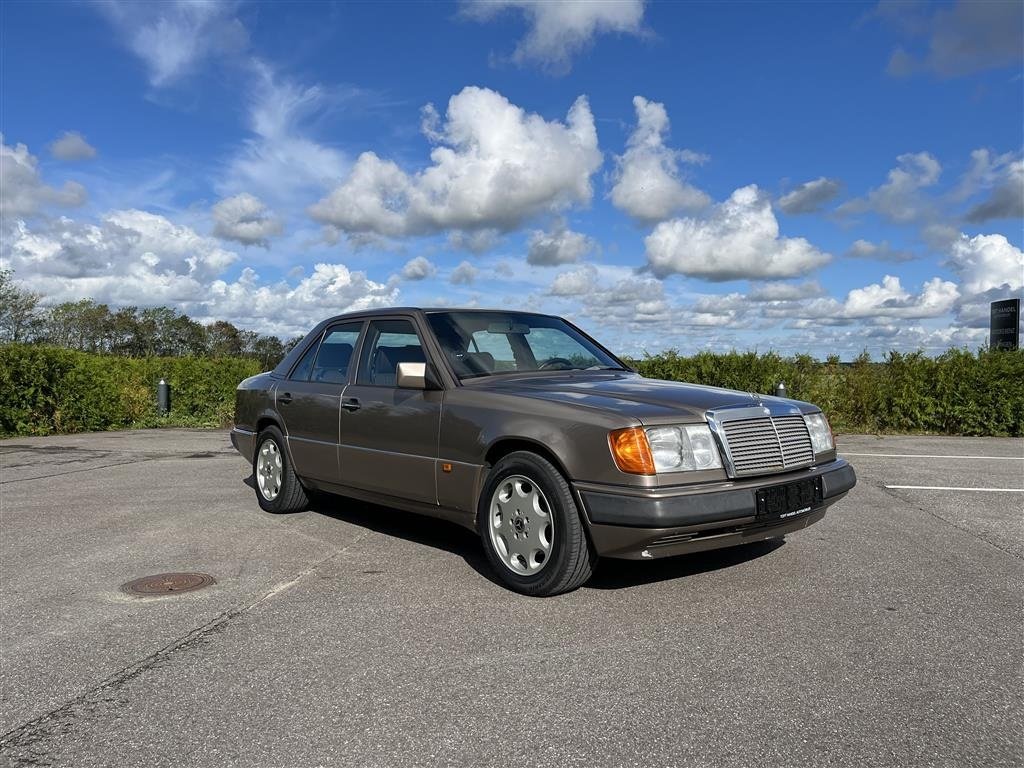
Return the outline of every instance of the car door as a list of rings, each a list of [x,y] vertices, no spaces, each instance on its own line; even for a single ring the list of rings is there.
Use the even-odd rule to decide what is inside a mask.
[[[356,380],[346,388],[342,404],[340,461],[342,482],[351,487],[432,504],[437,504],[435,469],[443,392],[436,390],[404,389],[397,386],[397,365],[401,362],[424,362],[428,360],[421,338],[412,320],[408,318],[381,318],[368,321],[362,344]]]
[[[295,366],[287,379],[279,383],[275,391],[277,410],[283,419],[291,455],[298,476],[337,483],[339,464],[340,404],[363,322],[355,321],[340,324],[327,328],[320,340],[312,345]]]

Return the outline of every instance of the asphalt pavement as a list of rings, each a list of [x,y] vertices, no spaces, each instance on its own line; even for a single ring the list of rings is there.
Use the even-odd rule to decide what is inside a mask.
[[[493,582],[476,537],[454,525],[338,497],[299,514],[278,517],[260,511],[247,480],[251,470],[231,448],[225,431],[153,430],[0,441],[0,765],[105,766],[582,766],[1007,766],[1024,764],[1024,441],[1011,439],[839,436],[839,448],[856,467],[860,484],[820,522],[784,541],[652,562],[604,561],[591,583],[571,594],[549,599],[522,598]],[[178,571],[206,572],[217,582],[199,591],[157,598],[128,597],[118,587],[137,576]]]

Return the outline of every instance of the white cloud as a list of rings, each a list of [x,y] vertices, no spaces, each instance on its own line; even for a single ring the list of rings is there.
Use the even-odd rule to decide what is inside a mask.
[[[307,135],[303,128],[304,123],[324,110],[342,96],[331,92],[319,85],[305,86],[279,78],[270,66],[254,60],[249,67],[253,79],[249,107],[249,127],[255,136],[244,141],[241,148],[230,159],[218,187],[220,194],[231,195],[249,192],[271,201],[279,210],[290,208],[304,191],[323,191],[343,177],[349,166],[348,159],[342,151],[319,143]]]
[[[770,201],[753,184],[736,190],[728,200],[715,206],[707,219],[682,218],[660,223],[645,240],[648,263],[654,274],[662,277],[675,273],[717,281],[737,279],[765,279],[797,277],[829,262],[830,255],[820,251],[803,238],[780,237],[778,222],[771,208]]]
[[[871,211],[898,223],[908,223],[922,218],[932,210],[932,205],[922,198],[919,190],[936,185],[942,170],[938,160],[926,152],[904,154],[897,157],[898,167],[890,170],[886,183],[870,191],[863,197],[848,201],[836,209],[841,215],[860,214]]]
[[[39,172],[37,158],[30,154],[26,145],[20,143],[13,146],[7,146],[0,132],[0,212],[6,222],[21,217],[32,217],[47,205],[76,206],[84,204],[87,198],[86,189],[76,182],[68,181],[59,190],[44,183]]]
[[[909,251],[893,248],[886,239],[877,244],[863,239],[857,239],[844,255],[850,258],[861,258],[892,262],[903,262],[915,259],[916,255]]]
[[[201,236],[188,227],[176,225],[162,216],[138,210],[123,210],[109,212],[97,224],[77,222],[63,217],[36,231],[22,224],[10,242],[10,256],[15,271],[29,280],[33,274],[53,275],[74,280],[82,278],[104,278],[116,284],[123,270],[142,272],[155,276],[186,277],[200,282],[216,278],[238,259],[236,254],[223,248],[215,239]]]
[[[75,161],[95,158],[97,150],[87,142],[82,135],[77,132],[65,132],[56,140],[50,144],[49,148],[52,156],[60,160],[69,161]]]
[[[233,54],[242,50],[248,45],[248,35],[240,20],[235,17],[236,2],[197,2],[193,0],[165,0],[161,2],[102,2],[95,5],[125,36],[127,45],[148,67],[151,86],[164,87],[194,72],[204,59]]]
[[[888,319],[921,319],[941,317],[953,310],[960,296],[957,286],[952,282],[936,277],[924,282],[919,294],[912,294],[904,289],[898,277],[886,275],[881,282],[850,290],[843,302],[830,297],[818,298],[807,301],[785,301],[767,304],[763,310],[765,318],[791,318],[833,325],[850,325],[859,321],[873,324]]]
[[[458,250],[468,251],[478,255],[484,253],[494,247],[500,238],[498,232],[493,229],[483,229],[474,231],[468,231],[456,230],[450,233],[447,240],[449,247]]]
[[[520,10],[528,20],[530,28],[525,38],[519,42],[512,56],[516,63],[536,62],[557,74],[565,74],[570,70],[572,57],[587,49],[599,34],[615,33],[639,35],[643,33],[644,0],[603,0],[596,2],[585,0],[571,0],[560,2],[551,2],[547,0],[471,0],[463,5],[466,15],[481,20],[488,20],[506,10]]]
[[[557,274],[548,289],[544,298],[559,302],[588,318],[606,330],[608,339],[617,338],[620,332],[629,332],[630,338],[622,343],[633,347],[642,336],[652,340],[651,331],[656,329],[663,334],[654,349],[665,349],[683,328],[715,329],[736,328],[748,323],[756,304],[738,293],[702,296],[689,305],[678,304],[667,292],[665,281],[626,273],[623,277],[621,268],[587,265]]]
[[[826,293],[818,281],[807,281],[802,283],[770,282],[755,286],[746,296],[746,301],[757,302],[794,301],[805,299],[821,297]]]
[[[550,232],[534,230],[528,240],[527,263],[537,266],[553,266],[577,262],[584,256],[596,248],[596,242],[591,238],[581,233],[575,232],[567,228],[564,222],[559,222]]]
[[[410,260],[406,263],[401,271],[401,277],[406,280],[413,281],[423,280],[431,277],[435,275],[437,270],[434,264],[424,257],[419,256]]]
[[[677,321],[683,321],[682,315],[672,310],[665,294],[664,284],[658,279],[631,276],[611,281],[603,280],[597,270],[587,268],[558,275],[549,292],[556,296],[576,296],[582,308],[583,314],[605,324],[610,324],[631,328],[669,322],[674,316]]]
[[[221,200],[212,207],[212,215],[215,223],[213,234],[223,239],[232,240],[245,245],[258,245],[269,248],[269,238],[281,234],[283,227],[281,220],[268,210],[264,203],[251,194],[244,193]]]
[[[590,293],[594,290],[597,284],[597,270],[591,266],[586,266],[578,269],[560,273],[553,280],[549,290],[552,295],[565,297],[580,296]]]
[[[823,177],[818,178],[801,184],[778,200],[778,208],[788,214],[793,215],[810,213],[818,211],[828,202],[835,198],[840,192],[842,185],[839,180]]]
[[[225,272],[238,261],[238,254],[223,248],[216,239],[200,235],[187,226],[178,225],[161,216],[137,210],[108,212],[98,223],[79,223],[66,218],[54,220],[38,231],[21,222],[4,242],[2,256],[28,289],[42,293],[47,304],[88,298],[118,306],[171,306],[201,321],[224,319],[262,332],[291,335],[302,332],[327,315],[355,309],[393,305],[398,295],[395,280],[380,284],[340,264],[316,264],[313,274],[293,284],[282,281],[271,284],[261,283],[253,270],[246,268],[236,280],[226,279]]]
[[[469,285],[474,283],[480,271],[467,261],[463,261],[453,269],[449,278],[450,283],[454,285]]]
[[[227,318],[240,325],[254,326],[263,333],[272,333],[284,336],[306,332],[317,322],[331,315],[352,311],[391,306],[397,303],[398,291],[394,280],[382,283],[369,280],[363,272],[353,271],[342,264],[316,263],[312,274],[293,285],[282,282],[274,284],[260,284],[256,273],[246,267],[236,282],[217,280],[212,283],[205,298],[196,308],[199,317],[208,320]]]
[[[843,316],[850,318],[874,318],[883,317],[920,319],[942,316],[952,309],[960,295],[956,284],[936,277],[924,283],[920,294],[912,295],[904,290],[898,277],[886,275],[881,284],[874,284],[849,291],[843,307]]]
[[[950,246],[949,265],[961,279],[961,286],[967,294],[979,294],[996,289],[1018,292],[1024,287],[1024,252],[1010,243],[1005,236],[999,234],[968,236],[962,233]]]
[[[310,208],[312,218],[346,233],[371,233],[394,237],[427,234],[445,230],[514,229],[531,216],[563,209],[575,203],[588,203],[592,195],[590,176],[602,164],[593,118],[585,98],[580,96],[569,111],[566,123],[547,121],[514,105],[496,91],[469,86],[450,99],[444,124],[429,131],[440,144],[431,151],[432,166],[410,176],[392,161],[384,160],[371,152],[362,153],[342,185]]]
[[[637,126],[628,140],[625,154],[616,158],[615,182],[611,194],[613,204],[637,220],[648,223],[662,221],[681,211],[697,211],[710,203],[710,198],[703,192],[685,182],[681,177],[678,165],[680,161],[707,160],[705,156],[685,150],[679,151],[671,149],[663,144],[669,129],[669,120],[664,105],[636,95],[633,102],[637,117]]]

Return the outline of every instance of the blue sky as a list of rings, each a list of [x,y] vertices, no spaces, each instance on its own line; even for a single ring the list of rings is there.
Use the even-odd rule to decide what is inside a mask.
[[[344,309],[397,304],[468,305],[533,309],[566,315],[620,352],[746,348],[824,355],[981,345],[987,337],[988,301],[1021,294],[1024,94],[1021,3],[609,3],[6,3],[1,6],[2,263],[48,303],[89,297],[113,305],[172,305],[195,317],[288,336]]]

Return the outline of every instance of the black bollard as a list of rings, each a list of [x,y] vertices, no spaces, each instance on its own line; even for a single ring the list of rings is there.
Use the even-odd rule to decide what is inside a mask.
[[[171,395],[170,386],[165,379],[161,379],[158,384],[158,412],[162,415],[168,415],[171,407]]]
[[[779,382],[775,389],[775,396],[783,398],[787,396],[785,384],[783,382]]]

